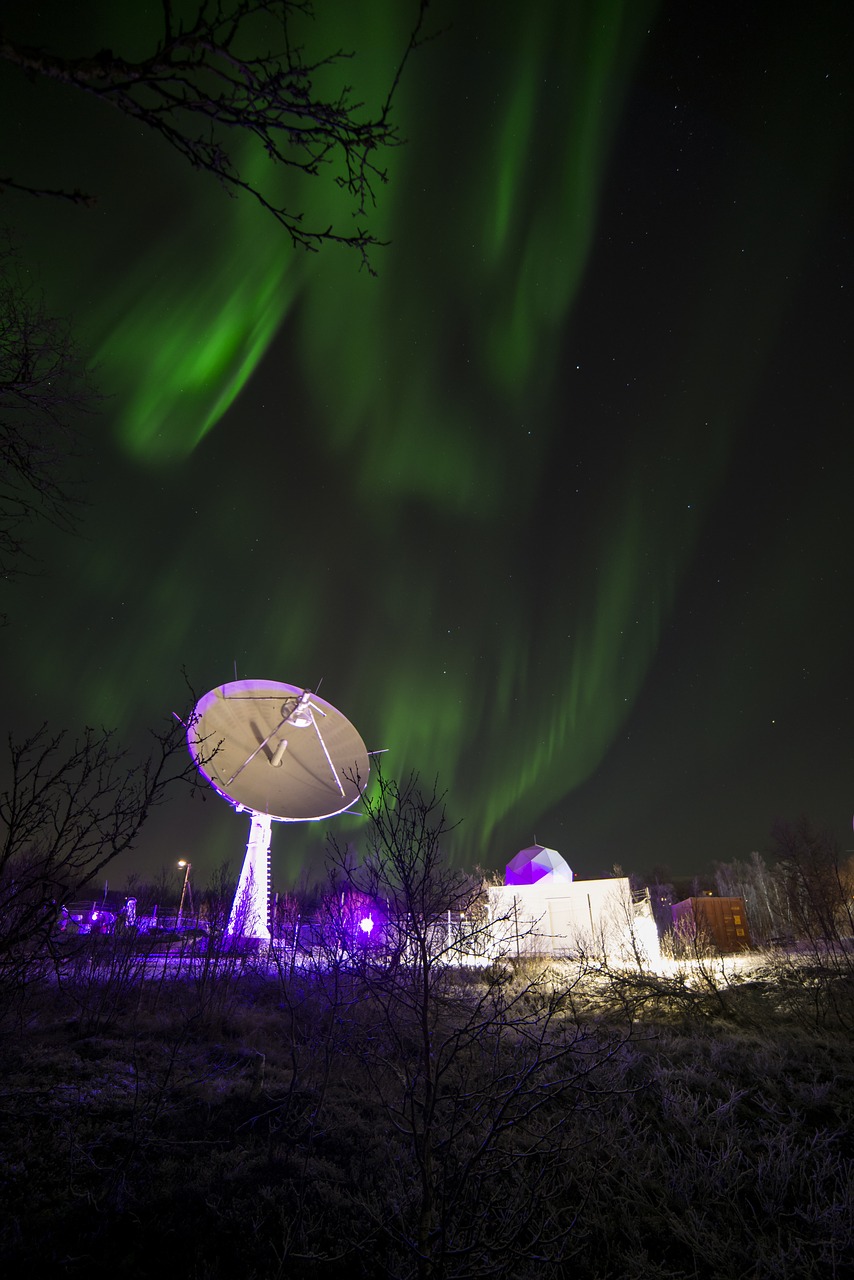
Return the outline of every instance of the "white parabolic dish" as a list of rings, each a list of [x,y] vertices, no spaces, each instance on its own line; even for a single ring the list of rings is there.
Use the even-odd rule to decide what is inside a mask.
[[[199,700],[188,733],[188,746],[200,772],[224,798],[238,809],[288,822],[319,820],[342,812],[357,801],[368,780],[369,767],[367,749],[355,728],[336,708],[310,692],[289,684],[264,680],[240,680],[217,687]]]

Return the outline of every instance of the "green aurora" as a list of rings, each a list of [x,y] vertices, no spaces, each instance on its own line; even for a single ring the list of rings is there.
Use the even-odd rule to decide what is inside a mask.
[[[659,668],[738,462],[801,288],[801,265],[814,253],[850,147],[850,108],[820,89],[834,41],[794,6],[800,26],[750,37],[764,58],[759,98],[746,53],[712,105],[685,80],[661,87],[655,68],[678,20],[669,4],[551,0],[523,11],[512,5],[436,6],[435,27],[451,26],[413,57],[401,84],[396,109],[406,145],[393,152],[370,226],[389,245],[372,251],[373,277],[347,251],[297,252],[248,200],[233,200],[112,120],[90,183],[105,190],[94,231],[86,213],[39,209],[27,245],[40,251],[51,300],[74,316],[109,400],[94,433],[84,537],[49,550],[54,578],[18,589],[33,713],[117,724],[130,739],[182,701],[182,665],[199,693],[239,673],[314,686],[351,718],[391,772],[438,777],[462,823],[452,836],[455,861],[498,865],[535,835],[573,858],[579,841],[591,849],[590,875],[606,866],[628,827],[606,808],[573,823],[573,803],[617,750],[661,676]],[[381,103],[407,36],[408,6],[395,0],[317,6],[316,45],[357,50],[345,72],[369,107]],[[734,654],[727,636],[705,655],[703,756],[712,768],[731,742],[740,678],[765,707],[771,688],[753,638]],[[691,120],[682,136],[693,192],[632,149],[666,93]],[[215,803],[181,812],[181,838],[202,864],[239,851],[243,828]],[[330,183],[302,181],[291,196],[316,225],[353,216]],[[790,547],[771,545],[757,570],[767,587],[791,571]],[[290,867],[318,844],[316,831],[289,833]],[[665,167],[679,157],[663,132],[649,150]],[[155,863],[168,828],[161,823],[144,855]],[[51,611],[74,625],[37,626],[49,595]],[[625,794],[637,802],[647,762]],[[797,627],[795,600],[779,606]],[[791,77],[818,92],[793,94]],[[86,103],[80,133],[95,126]]]

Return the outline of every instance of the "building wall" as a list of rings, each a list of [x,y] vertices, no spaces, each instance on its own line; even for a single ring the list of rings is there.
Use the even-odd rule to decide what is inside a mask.
[[[705,932],[720,953],[733,953],[751,948],[751,944],[744,899],[739,897],[719,897],[704,896],[690,898],[672,905],[671,912],[675,930],[698,929]]]
[[[554,875],[529,886],[503,886],[490,889],[490,905],[494,946],[506,954],[559,956],[584,955],[617,963],[636,963],[639,953],[646,963],[656,967],[660,960],[657,933],[647,898],[641,903],[634,902],[628,878],[568,881]]]

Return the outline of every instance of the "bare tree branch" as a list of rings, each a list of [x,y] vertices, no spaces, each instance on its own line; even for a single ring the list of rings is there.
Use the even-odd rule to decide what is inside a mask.
[[[23,741],[9,736],[10,782],[0,797],[0,969],[9,962],[18,963],[22,952],[49,936],[61,903],[73,896],[116,856],[132,848],[153,807],[161,803],[177,782],[194,783],[197,767],[187,753],[184,725],[172,720],[161,731],[153,732],[150,754],[134,762],[118,744],[114,730],[88,728],[73,742],[64,731],[52,736],[46,725]]]
[[[363,857],[331,841],[332,878],[324,931],[333,940],[324,966],[352,976],[347,1002],[335,1006],[335,1026],[351,1026],[352,1049],[342,1031],[341,1055],[356,1052],[351,1070],[363,1097],[370,1097],[395,1145],[398,1178],[378,1200],[366,1193],[361,1200],[363,1215],[395,1248],[394,1274],[466,1280],[524,1274],[535,1259],[542,1272],[565,1264],[572,1251],[571,1234],[578,1206],[571,1191],[560,1191],[574,1152],[587,1140],[571,1121],[574,1112],[588,1115],[622,1087],[617,1063],[629,1033],[610,1036],[584,1026],[576,1013],[573,990],[585,970],[557,989],[546,967],[518,974],[510,961],[486,964],[484,941],[495,932],[480,882],[447,864],[442,844],[451,829],[437,788],[422,792],[414,775],[399,784],[381,774],[374,795],[363,800],[368,826]],[[360,931],[369,910],[377,917],[366,942]]]
[[[14,190],[37,198],[46,197],[66,200],[72,203],[89,207],[94,207],[97,202],[95,198],[77,189],[70,191],[59,189],[40,188],[20,183],[9,177],[0,177],[0,195],[7,190]]]
[[[245,174],[242,143],[254,142],[272,165],[314,177],[329,165],[335,184],[352,198],[354,216],[360,219],[374,202],[376,186],[387,180],[378,153],[403,143],[392,117],[392,104],[404,68],[412,52],[422,44],[429,0],[419,0],[414,24],[383,105],[376,115],[366,114],[347,84],[329,98],[315,88],[318,76],[351,56],[340,49],[313,60],[290,37],[294,19],[312,17],[309,0],[202,0],[191,21],[177,24],[169,0],[163,4],[161,37],[149,57],[130,62],[107,48],[90,57],[66,58],[0,38],[0,59],[32,78],[48,79],[81,91],[155,131],[193,167],[211,173],[229,192],[249,194],[286,230],[294,244],[314,251],[326,240],[357,248],[366,262],[367,247],[378,242],[365,228],[306,227],[302,216]],[[86,203],[91,198],[80,192],[54,192],[0,180],[0,185]]]

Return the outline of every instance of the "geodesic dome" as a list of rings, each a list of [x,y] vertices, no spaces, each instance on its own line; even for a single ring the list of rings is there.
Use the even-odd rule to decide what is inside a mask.
[[[539,883],[547,877],[560,879],[571,883],[573,879],[573,872],[563,857],[555,850],[536,844],[519,852],[506,866],[505,885],[530,885]]]

